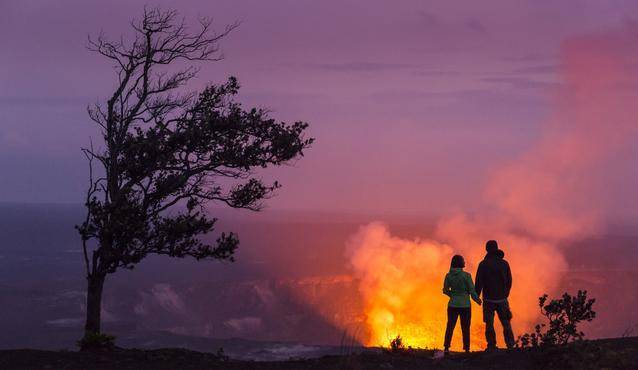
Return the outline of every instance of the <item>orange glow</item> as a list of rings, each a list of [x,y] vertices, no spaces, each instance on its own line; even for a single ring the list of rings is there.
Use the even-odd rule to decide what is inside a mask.
[[[406,239],[392,235],[388,227],[381,223],[365,224],[348,242],[347,255],[362,301],[362,314],[350,321],[365,326],[357,337],[364,345],[387,346],[394,337],[401,334],[407,346],[437,348],[443,345],[448,297],[442,294],[442,285],[453,254],[465,256],[466,271],[474,277],[478,263],[483,259],[485,240],[496,239],[512,269],[513,287],[509,300],[514,317],[512,322],[515,336],[531,331],[539,319],[538,297],[545,293],[555,295],[567,266],[558,245],[568,246],[572,241],[599,234],[605,225],[605,213],[612,188],[608,187],[618,175],[608,171],[618,159],[633,152],[638,134],[638,88],[638,75],[633,67],[638,59],[635,49],[626,49],[638,32],[633,27],[598,35],[586,36],[565,42],[561,50],[560,83],[552,94],[552,112],[540,126],[539,141],[509,161],[494,168],[486,174],[483,204],[475,218],[460,214],[438,222],[436,231],[422,239]],[[472,304],[472,350],[482,349],[485,344],[481,308]],[[461,349],[460,329],[457,323],[451,349]],[[347,319],[333,320],[339,327],[348,328]],[[497,320],[496,326],[498,345],[504,345]]]
[[[349,255],[364,303],[366,332],[363,343],[372,346],[388,346],[390,340],[400,334],[407,345],[417,348],[442,348],[446,322],[446,310],[448,297],[442,294],[442,284],[452,256],[458,253],[465,256],[467,265],[465,270],[473,274],[484,253],[483,244],[486,239],[471,233],[477,226],[460,217],[441,223],[437,235],[449,242],[443,243],[432,240],[408,240],[392,236],[386,226],[380,223],[374,223],[363,227],[349,242]],[[510,301],[515,316],[513,322],[515,330],[529,330],[536,322],[538,316],[537,297],[543,293],[554,289],[565,266],[562,256],[550,245],[536,244],[519,237],[509,236],[502,240],[507,259],[514,267],[515,290]],[[480,306],[472,305],[471,345],[473,350],[485,348],[484,328]],[[452,349],[461,349],[460,323],[457,323],[452,345]]]
[[[407,344],[416,347],[433,347],[441,342],[440,325],[446,302],[445,297],[441,293],[441,283],[445,264],[452,254],[452,247],[431,241],[408,241],[393,237],[382,224],[372,224],[363,228],[351,241],[351,262],[360,281],[360,289],[364,300],[367,326],[369,337],[364,340],[367,345],[387,346],[390,340],[400,334]]]
[[[459,215],[440,222],[431,240],[420,239],[408,240],[393,236],[384,224],[375,223],[362,227],[349,243],[348,255],[364,301],[367,335],[362,341],[369,345],[385,346],[399,333],[408,345],[416,347],[442,347],[445,328],[447,297],[442,294],[442,283],[453,253],[465,256],[467,271],[474,275],[478,264],[483,258],[485,240],[496,239],[505,253],[513,274],[513,287],[510,298],[515,336],[532,329],[539,319],[538,297],[544,293],[554,294],[567,265],[556,245],[599,233],[604,223],[600,220],[608,190],[605,186],[605,168],[632,146],[638,132],[638,110],[634,109],[638,94],[636,87],[638,76],[629,66],[635,65],[636,53],[623,47],[630,42],[626,35],[635,35],[635,31],[582,37],[565,43],[561,53],[561,86],[554,93],[553,112],[543,124],[539,142],[508,163],[495,169],[486,177],[485,202],[489,210],[472,219]],[[481,349],[484,344],[482,315],[478,306],[473,305],[472,330],[472,349]],[[460,330],[457,326],[452,348],[460,349]],[[496,323],[497,337],[502,346],[502,337]]]
[[[433,347],[441,341],[439,328],[446,301],[441,292],[440,283],[446,261],[452,256],[452,248],[447,245],[429,241],[409,241],[392,237],[382,224],[372,224],[364,228],[351,240],[352,264],[359,278],[361,292],[365,303],[366,323],[370,332],[370,337],[366,339],[366,345],[387,346],[390,340],[400,334],[409,345],[416,347]]]

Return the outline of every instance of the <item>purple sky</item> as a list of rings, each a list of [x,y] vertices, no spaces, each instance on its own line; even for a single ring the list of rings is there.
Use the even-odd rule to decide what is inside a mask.
[[[632,21],[638,14],[638,1],[377,1],[269,1],[85,1],[50,1],[4,0],[0,2],[0,201],[35,202],[80,202],[86,185],[86,164],[79,148],[98,135],[86,116],[85,105],[105,97],[112,89],[114,76],[107,62],[85,50],[87,35],[102,31],[113,37],[128,33],[127,21],[139,15],[144,4],[175,8],[191,21],[197,16],[213,16],[218,28],[239,19],[242,26],[222,42],[225,61],[205,65],[198,80],[190,87],[199,88],[209,81],[219,82],[229,75],[237,75],[242,85],[241,98],[246,104],[268,107],[276,119],[308,121],[317,143],[298,164],[268,173],[277,177],[285,186],[270,204],[271,208],[410,213],[434,213],[456,208],[470,210],[479,206],[488,171],[529,148],[538,139],[540,123],[550,114],[552,90],[562,83],[557,75],[561,42],[576,36],[600,32]],[[636,175],[628,175],[622,190],[638,184]],[[633,189],[621,194],[636,199]]]

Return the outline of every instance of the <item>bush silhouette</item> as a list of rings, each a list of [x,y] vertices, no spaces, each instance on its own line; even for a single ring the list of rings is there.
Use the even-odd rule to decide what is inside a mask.
[[[390,341],[390,348],[391,352],[402,352],[406,350],[406,347],[400,335],[398,335]]]
[[[554,299],[547,303],[548,295],[539,296],[539,305],[541,312],[548,320],[548,324],[540,324],[536,325],[534,333],[528,333],[524,334],[518,338],[518,344],[521,348],[534,347],[553,345],[564,345],[572,341],[583,339],[585,335],[577,326],[584,321],[590,322],[596,317],[596,313],[592,309],[595,299],[588,299],[586,290],[579,290],[575,297],[565,292],[560,299]]]

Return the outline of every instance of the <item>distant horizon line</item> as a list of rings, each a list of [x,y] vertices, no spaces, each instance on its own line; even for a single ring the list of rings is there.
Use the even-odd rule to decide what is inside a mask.
[[[330,210],[326,209],[298,208],[284,208],[265,206],[262,211],[255,212],[250,210],[229,208],[222,205],[213,205],[210,209],[233,212],[246,212],[246,214],[258,214],[270,211],[281,212],[312,213],[355,215],[369,216],[371,215],[410,216],[421,216],[426,215],[436,217],[449,212],[444,211],[438,212],[425,212],[417,210],[399,211],[394,210],[390,211],[358,209],[338,209]],[[65,206],[81,208],[85,206],[80,202],[58,201],[35,202],[29,201],[14,201],[0,200],[0,206],[12,205],[15,206]],[[473,211],[462,210],[470,215]]]
[[[357,209],[336,209],[332,210],[324,209],[296,208],[275,208],[267,206],[261,211],[255,212],[250,210],[229,208],[222,205],[213,205],[208,209],[238,216],[259,217],[259,215],[294,214],[304,214],[318,216],[330,216],[363,217],[370,218],[369,222],[377,221],[384,222],[384,218],[406,218],[411,220],[414,218],[422,218],[422,221],[435,223],[446,216],[452,215],[458,212],[462,212],[467,216],[472,216],[482,211],[476,209],[461,209],[457,207],[450,207],[449,209],[436,212],[427,212],[416,210],[411,210],[399,211],[395,210],[389,211]],[[50,206],[64,208],[84,208],[83,204],[79,202],[57,201],[37,202],[15,201],[0,200],[0,207],[12,206],[27,207],[43,207]],[[607,227],[617,227],[638,226],[638,219],[633,218],[620,215],[607,219]]]

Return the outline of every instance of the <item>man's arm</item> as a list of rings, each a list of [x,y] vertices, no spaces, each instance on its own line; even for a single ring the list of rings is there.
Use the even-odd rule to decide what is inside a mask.
[[[466,280],[467,288],[468,292],[473,300],[478,304],[481,305],[482,302],[480,298],[476,292],[471,276],[468,272],[466,275]]]
[[[506,297],[509,297],[509,294],[512,287],[512,276],[510,267],[507,261],[504,261],[506,266]]]
[[[483,270],[483,266],[482,262],[480,262],[478,267],[475,278],[475,283],[474,283],[477,296],[480,296],[482,291],[483,286],[481,285],[483,284],[482,280]]]

